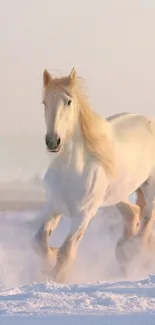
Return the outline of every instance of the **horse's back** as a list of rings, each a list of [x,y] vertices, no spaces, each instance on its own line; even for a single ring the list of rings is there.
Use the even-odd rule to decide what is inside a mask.
[[[155,138],[155,121],[143,115],[134,114],[128,113],[121,113],[123,114],[118,114],[113,117],[110,117],[109,122],[111,125],[115,135],[122,138],[122,139],[130,136],[132,138],[139,136],[137,137],[146,137],[147,134],[150,139],[150,136],[154,138]]]

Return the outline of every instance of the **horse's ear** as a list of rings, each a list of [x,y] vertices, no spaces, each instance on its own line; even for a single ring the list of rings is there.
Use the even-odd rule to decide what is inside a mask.
[[[52,80],[52,78],[50,74],[47,70],[46,68],[43,73],[43,84],[45,88]]]
[[[77,79],[76,78],[77,75],[75,67],[73,67],[69,75],[70,80],[73,82]]]

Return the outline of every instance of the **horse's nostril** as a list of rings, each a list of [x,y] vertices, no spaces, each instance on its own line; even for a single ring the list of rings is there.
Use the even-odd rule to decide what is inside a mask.
[[[57,140],[57,145],[59,146],[61,142],[60,136]]]

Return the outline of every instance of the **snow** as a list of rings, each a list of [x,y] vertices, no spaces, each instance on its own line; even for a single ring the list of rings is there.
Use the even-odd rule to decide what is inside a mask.
[[[1,212],[0,217],[0,324],[4,325],[9,324],[16,325],[33,324],[78,325],[82,324],[91,325],[119,325],[124,324],[151,325],[155,325],[155,262],[154,253],[147,252],[143,252],[141,247],[138,255],[134,255],[132,249],[132,255],[127,268],[128,271],[126,276],[123,275],[119,266],[115,258],[115,245],[121,233],[122,228],[121,219],[114,209],[101,211],[91,224],[85,237],[80,245],[77,259],[66,284],[56,284],[45,275],[44,270],[44,265],[32,248],[32,240],[36,225],[34,221],[34,217],[37,212],[32,211],[26,212]],[[64,239],[68,230],[69,222],[65,216],[61,221],[60,225],[51,238],[50,243],[60,245]]]
[[[49,282],[37,284],[26,285],[19,288],[14,288],[1,291],[0,300],[0,305],[1,315],[43,315],[47,316],[54,315],[70,315],[74,316],[83,315],[87,316],[100,315],[130,314],[155,312],[155,278],[150,276],[148,279],[135,282],[103,282],[96,284],[90,284],[62,285]]]

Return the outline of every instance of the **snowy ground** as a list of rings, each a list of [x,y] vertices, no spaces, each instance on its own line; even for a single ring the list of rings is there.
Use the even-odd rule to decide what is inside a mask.
[[[68,279],[68,283],[64,285],[54,283],[49,281],[41,271],[41,262],[32,249],[31,244],[31,240],[35,229],[34,225],[29,223],[34,218],[35,212],[22,212],[15,213],[7,212],[0,213],[0,325],[12,324],[25,324],[52,324],[77,325],[81,324],[92,325],[119,325],[124,324],[151,325],[155,325],[155,275],[155,260],[154,253],[142,253],[137,256],[131,256],[130,262],[128,266],[128,275],[124,277],[115,258],[114,252],[116,242],[121,232],[121,220],[114,209],[100,213],[92,222],[85,237],[81,243],[77,260]],[[52,238],[50,243],[60,245],[66,235],[68,227],[68,219],[64,218]]]

